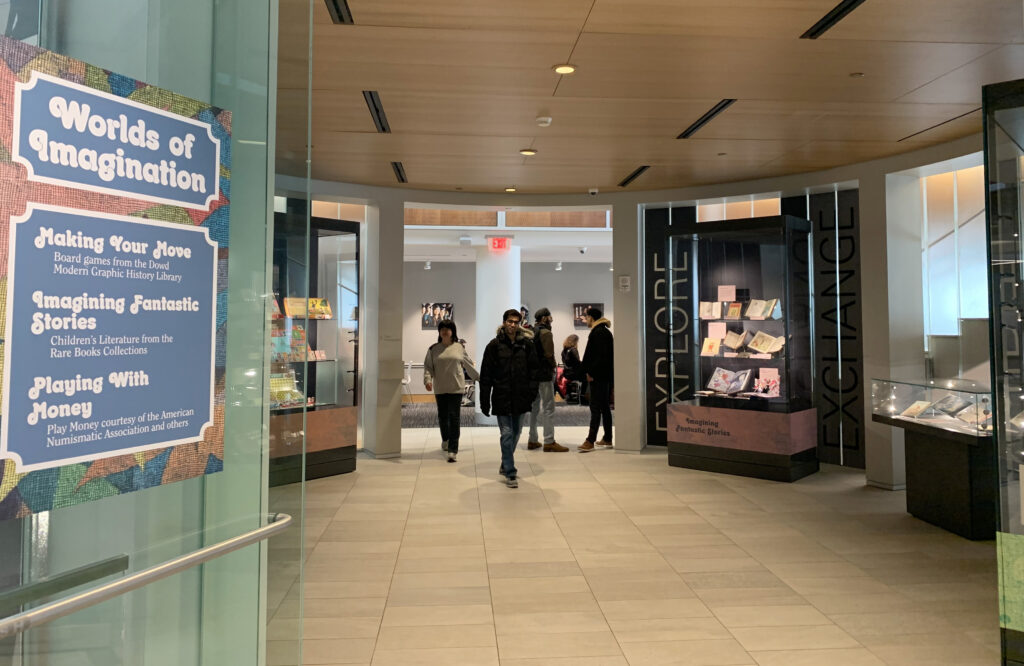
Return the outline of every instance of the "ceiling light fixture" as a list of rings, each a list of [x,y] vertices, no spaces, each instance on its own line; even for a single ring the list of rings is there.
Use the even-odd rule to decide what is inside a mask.
[[[613,265],[610,265],[609,271],[612,272],[614,272],[614,268]]]
[[[333,23],[350,25],[355,24],[347,2],[347,0],[325,0],[327,8]]]
[[[850,79],[851,78],[863,78],[866,74],[862,72],[853,72],[849,74]]]
[[[398,182],[404,184],[408,182],[404,168],[403,163],[399,161],[397,162],[390,162],[395,175]]]
[[[560,64],[553,67],[553,70],[557,73],[561,75],[567,75],[575,73],[576,69],[576,66],[568,63],[563,63],[565,64]]]
[[[617,187],[626,187],[646,171],[650,168],[650,165],[644,165],[639,167],[630,174],[619,183]]]
[[[424,266],[424,270],[431,270],[431,261],[426,261]]]
[[[532,156],[536,155],[538,151],[533,148],[524,148],[519,150],[519,153],[524,156]]]
[[[723,99],[714,106],[679,135],[678,134],[677,139],[685,139],[689,138],[718,115],[723,112],[737,100],[735,99]]]
[[[855,9],[865,1],[863,0],[842,0],[836,6],[804,33],[799,37],[802,39],[816,39],[833,27]]]
[[[367,91],[363,90],[363,95],[378,133],[391,133],[390,127],[379,96],[378,91]]]
[[[563,269],[563,265],[561,261],[558,261],[556,265],[554,270],[557,271],[562,271]]]
[[[513,185],[513,187],[507,187],[503,190],[507,193],[512,193],[516,192],[516,189]]]
[[[552,123],[552,118],[549,116],[538,116],[535,120],[536,124],[540,127],[549,127]]]

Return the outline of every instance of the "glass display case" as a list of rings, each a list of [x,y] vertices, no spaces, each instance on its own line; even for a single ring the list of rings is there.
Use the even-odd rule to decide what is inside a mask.
[[[358,223],[310,217],[307,230],[306,215],[301,210],[276,214],[273,271],[273,301],[271,317],[270,434],[271,484],[298,482],[304,472],[306,479],[352,471],[355,465],[358,388],[358,286],[359,282]]]
[[[1021,474],[1024,463],[1024,362],[1024,286],[1024,217],[1021,212],[1024,201],[1024,83],[1024,79],[983,87],[983,115],[986,191],[986,216],[988,225],[990,316],[992,336],[993,437],[997,469],[991,482],[998,488],[998,543],[1000,610],[1004,664],[1024,664],[1024,522],[1021,509],[1022,501]]]
[[[740,466],[714,465],[715,471],[730,471],[790,481],[817,470],[816,413],[813,409],[813,380],[809,221],[786,215],[707,223],[689,222],[672,226],[666,250],[668,270],[667,346],[671,363],[668,414],[670,463],[711,469],[709,460],[693,460],[697,457],[745,458]],[[740,417],[736,412],[768,412],[781,418],[762,416]],[[717,424],[709,430],[693,424],[699,420]],[[713,431],[732,433],[732,438],[716,438]]]
[[[872,414],[884,423],[888,419],[975,436],[989,436],[992,431],[992,400],[990,387],[977,382],[961,379],[906,381],[883,379],[872,379]],[[1024,412],[1019,417],[1024,425]]]

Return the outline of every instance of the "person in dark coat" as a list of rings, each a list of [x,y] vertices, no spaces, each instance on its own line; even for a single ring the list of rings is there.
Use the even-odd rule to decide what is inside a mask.
[[[484,351],[480,372],[480,403],[482,412],[486,417],[492,413],[497,417],[500,433],[501,461],[499,473],[506,478],[506,484],[511,488],[518,488],[517,473],[514,461],[514,453],[521,433],[522,415],[530,413],[538,390],[537,376],[539,366],[531,333],[520,328],[521,315],[518,309],[509,309],[503,315],[503,324],[498,330],[495,338],[489,342]]]
[[[613,337],[610,330],[611,322],[603,317],[600,309],[592,307],[587,310],[585,318],[590,330],[581,368],[590,384],[590,404],[591,418],[588,438],[577,448],[581,452],[588,452],[594,450],[595,446],[612,446],[612,426],[611,399],[614,381],[614,352]],[[604,436],[600,442],[596,441],[598,431],[602,421],[604,425]]]

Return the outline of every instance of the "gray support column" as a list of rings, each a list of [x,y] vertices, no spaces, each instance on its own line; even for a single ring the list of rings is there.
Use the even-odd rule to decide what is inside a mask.
[[[519,309],[522,305],[521,290],[521,248],[514,246],[504,253],[494,253],[485,248],[477,248],[476,275],[476,327],[478,340],[475,345],[477,367],[480,368],[484,351],[488,343],[494,338],[497,328],[502,324],[502,313],[511,308]],[[477,400],[475,410],[480,413],[480,400]]]
[[[364,451],[378,458],[398,457],[401,453],[401,400],[404,371],[402,353],[403,261],[404,249],[404,204],[399,197],[384,199],[367,207],[367,219],[362,241],[361,264],[363,279],[361,287],[361,330],[363,389],[360,417],[360,431]]]
[[[902,321],[921,320],[920,268],[920,247],[908,248],[902,239],[887,235],[886,177],[883,172],[873,171],[861,175],[859,182],[860,194],[861,292],[865,300],[862,312],[865,425],[866,480],[868,484],[887,489],[902,489],[905,485],[905,467],[902,434],[897,438],[893,438],[893,428],[870,420],[871,378],[888,378],[891,373],[891,359],[899,358],[898,351],[891,346],[891,313],[896,310],[904,311],[897,318]],[[901,290],[894,299],[889,289],[890,280]],[[917,269],[912,268],[917,258]],[[916,295],[913,286],[916,282]]]
[[[644,333],[642,324],[643,282],[641,255],[642,243],[642,211],[635,203],[612,205],[613,237],[613,298],[615,318],[612,329],[615,337],[615,451],[639,453],[646,445],[646,416],[644,388]],[[626,278],[629,283],[628,288],[622,283]]]

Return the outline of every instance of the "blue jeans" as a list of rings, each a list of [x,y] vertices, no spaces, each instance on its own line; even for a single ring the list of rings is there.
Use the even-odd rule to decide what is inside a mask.
[[[522,430],[521,415],[497,415],[500,437],[501,459],[500,474],[513,479],[517,476],[517,472],[514,461],[514,453]]]

